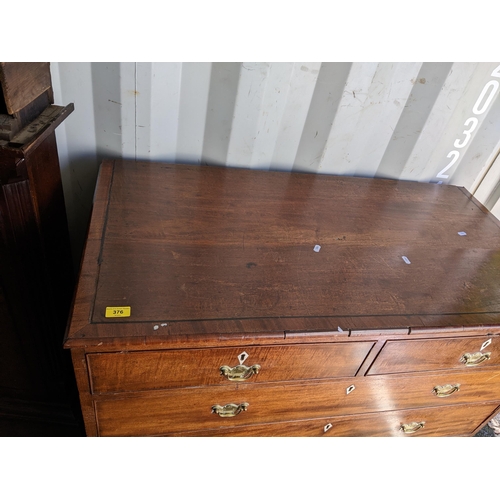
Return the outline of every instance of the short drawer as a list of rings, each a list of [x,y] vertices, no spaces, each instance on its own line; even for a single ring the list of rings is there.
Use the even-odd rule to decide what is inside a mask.
[[[302,383],[244,384],[134,393],[128,395],[101,397],[94,402],[100,435],[108,436],[149,435],[161,435],[173,432],[201,430],[242,425],[279,422],[413,408],[496,401],[500,400],[500,370],[485,370],[470,372],[458,370],[422,375],[363,377]],[[222,418],[213,407],[229,411],[234,410],[235,416]]]
[[[249,436],[260,437],[371,437],[452,436],[468,436],[475,432],[478,427],[493,415],[500,402],[493,403],[470,405],[456,405],[440,408],[427,408],[364,414],[345,417],[338,417],[257,425],[245,425],[229,428],[210,429],[205,431],[177,433],[169,434],[173,436],[200,436],[239,437]]]
[[[319,379],[354,376],[373,345],[373,342],[352,342],[350,343],[329,343],[306,345],[277,345],[262,347],[253,347],[152,351],[93,354],[87,356],[92,389],[93,393],[107,393],[228,384],[234,384],[240,382],[269,382],[287,380]]]
[[[473,337],[427,340],[400,340],[388,341],[368,371],[368,375],[377,375],[384,374],[452,369],[472,369],[476,367],[482,367],[498,365],[500,361],[499,351],[500,347],[500,339],[496,337]]]

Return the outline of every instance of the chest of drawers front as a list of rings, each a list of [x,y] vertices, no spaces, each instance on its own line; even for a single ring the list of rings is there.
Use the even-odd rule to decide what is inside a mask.
[[[88,352],[81,360],[87,371],[88,391],[91,396],[93,417],[97,434],[105,436],[216,435],[254,435],[267,436],[308,435],[313,436],[468,435],[474,433],[496,410],[500,403],[499,340],[496,333],[486,331],[477,336],[435,339],[402,339],[349,341],[348,337],[332,342],[305,344],[201,348],[194,349],[133,350],[114,352]],[[369,357],[378,351],[374,360]]]
[[[472,435],[496,413],[500,404],[500,328],[497,254],[500,242],[496,220],[466,196],[445,198],[432,186],[432,196],[448,207],[458,204],[460,213],[470,207],[482,223],[487,243],[476,234],[475,245],[457,237],[455,270],[435,255],[442,224],[435,225],[436,216],[425,215],[416,233],[428,239],[409,246],[404,238],[417,236],[402,223],[419,218],[417,209],[402,215],[392,210],[387,200],[377,210],[377,192],[397,198],[422,199],[428,191],[419,186],[373,184],[353,183],[312,188],[309,176],[288,175],[280,189],[280,175],[271,178],[271,192],[264,173],[243,173],[243,182],[192,167],[109,162],[103,164],[96,192],[95,205],[66,344],[71,350],[88,435],[115,436],[415,436]],[[325,195],[342,187],[365,196],[346,208],[346,223],[340,213],[334,219],[325,212],[346,204],[345,198],[332,207]],[[359,224],[352,227],[352,212],[370,207],[379,225],[396,226],[397,232]],[[197,224],[184,217],[190,206],[178,191],[192,189],[191,202],[203,207],[197,214],[209,228],[196,234]],[[168,190],[160,207],[149,202],[151,193],[133,194],[143,183]],[[271,193],[277,201],[266,231],[257,214]],[[405,252],[409,265],[402,258],[393,269],[382,270],[391,257]],[[196,172],[206,181],[205,189],[192,187]],[[464,218],[460,225],[477,231],[478,221]],[[253,193],[259,184],[266,193],[249,198],[243,184]],[[425,266],[427,276],[407,270],[410,265]],[[307,215],[315,221],[310,235],[304,221]],[[240,241],[237,222],[243,226],[245,237]],[[443,283],[442,266],[450,279]],[[306,200],[299,187],[310,190]],[[165,169],[169,176],[155,180]],[[323,215],[314,216],[311,204]],[[242,208],[237,206],[239,185]],[[154,209],[162,216],[155,221]],[[441,306],[435,298],[444,296]]]

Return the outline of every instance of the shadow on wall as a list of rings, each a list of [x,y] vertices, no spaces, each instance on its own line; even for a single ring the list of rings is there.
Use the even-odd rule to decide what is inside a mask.
[[[75,148],[81,152],[74,151],[69,155],[67,166],[61,170],[65,194],[68,222],[72,248],[74,268],[78,272],[91,214],[94,192],[100,164],[104,158],[125,158],[121,133],[122,125],[122,114],[120,102],[121,88],[121,62],[97,62],[90,64],[90,93],[71,96],[76,101],[75,108],[76,112],[74,124],[67,124],[72,130],[68,131],[69,139],[73,140]]]
[[[99,164],[94,153],[77,157],[71,157],[68,167],[61,170],[62,181],[64,186],[66,207],[73,259],[73,267],[76,273],[79,271],[81,257],[82,255],[92,205],[93,195],[97,178]]]
[[[67,168],[61,170],[63,184],[65,187],[65,200],[72,250],[74,273],[78,273],[91,215],[94,194],[100,165],[104,159],[118,157],[98,151],[96,156],[95,154],[81,155],[72,157]],[[125,159],[134,159],[132,158],[122,158]]]

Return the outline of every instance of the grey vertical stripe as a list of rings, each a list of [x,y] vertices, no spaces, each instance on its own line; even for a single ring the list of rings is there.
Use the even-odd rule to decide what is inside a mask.
[[[293,171],[316,172],[318,168],[337,110],[343,94],[352,63],[323,63],[320,68],[314,91],[293,167]]]
[[[408,160],[424,126],[439,95],[446,79],[452,67],[452,63],[423,63],[405,107],[402,113],[377,170],[375,177],[399,178]]]
[[[135,114],[134,118],[135,136],[135,143],[134,147],[136,160],[147,160],[151,147],[151,128],[149,125],[151,122],[151,110],[152,112],[151,99],[152,99],[150,90],[152,86],[152,78],[153,72],[152,63],[141,62],[136,64],[135,85]],[[168,160],[172,161],[173,157]]]
[[[113,135],[110,131],[119,134],[121,122],[120,83],[121,76],[120,71],[120,63],[115,62],[91,63],[92,83],[96,145],[97,158],[99,162],[105,157],[116,156],[116,152],[121,150],[121,135]]]
[[[202,159],[203,164],[219,165],[224,166],[226,161],[233,118],[241,66],[241,63],[213,63],[212,67],[204,138],[203,142]]]
[[[207,107],[207,103],[203,104],[203,97],[208,90],[204,85],[199,83],[205,81],[205,75],[211,73],[211,63],[182,63],[179,109],[179,114],[176,157],[176,161],[180,162],[200,164],[203,145]]]

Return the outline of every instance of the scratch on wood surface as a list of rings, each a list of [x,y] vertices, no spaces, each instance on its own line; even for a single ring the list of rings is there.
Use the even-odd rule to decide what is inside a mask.
[[[404,311],[404,304],[402,308],[401,306],[401,302],[400,299],[399,299],[391,293],[389,295],[392,300],[396,305],[399,311]]]
[[[484,382],[488,382],[488,381],[493,379],[494,378],[495,378],[500,375],[500,373],[497,373],[497,374],[491,377]]]
[[[379,261],[380,261],[387,267],[392,270],[394,270],[393,267],[391,267],[382,257],[378,256],[377,256]]]

